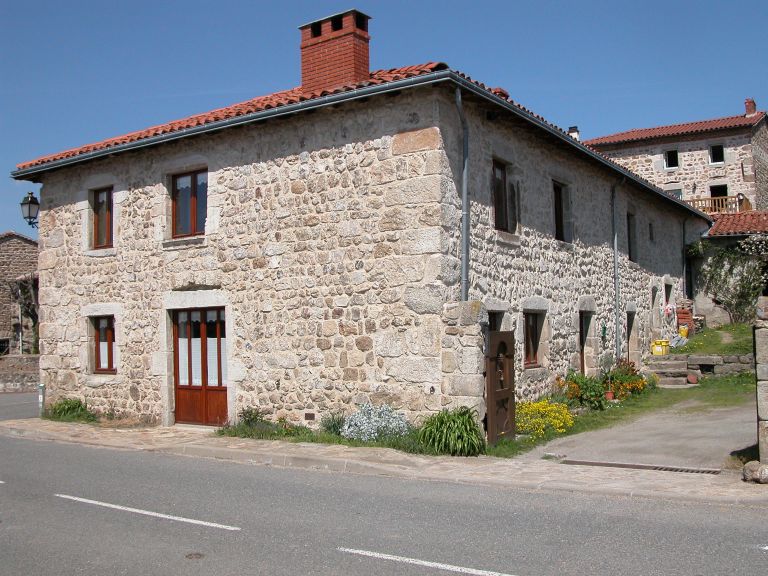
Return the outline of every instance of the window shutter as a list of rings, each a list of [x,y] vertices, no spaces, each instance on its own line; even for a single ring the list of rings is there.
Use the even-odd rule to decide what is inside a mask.
[[[572,188],[568,187],[563,187],[562,199],[563,219],[563,232],[564,240],[568,242],[573,242],[573,223],[572,218],[571,195]]]
[[[509,180],[507,181],[508,211],[508,229],[510,233],[517,233],[518,211],[515,182]]]

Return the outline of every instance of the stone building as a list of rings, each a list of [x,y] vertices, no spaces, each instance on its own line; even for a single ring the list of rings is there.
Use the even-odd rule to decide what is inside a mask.
[[[37,241],[12,231],[0,234],[0,355],[9,354],[31,353],[36,346],[32,321],[20,308],[16,295],[18,283],[22,282],[35,289],[38,252]]]
[[[768,123],[765,112],[757,111],[755,101],[749,97],[745,102],[745,113],[741,115],[653,128],[635,129],[589,140],[585,143],[671,194],[708,213],[737,212],[753,209],[768,210]]]
[[[539,396],[569,367],[592,372],[618,354],[640,361],[651,337],[674,329],[665,309],[677,299],[683,278],[684,246],[708,228],[707,217],[587,147],[512,100],[503,89],[492,89],[439,62],[372,72],[368,68],[368,17],[354,9],[301,27],[302,86],[229,107],[20,164],[12,177],[42,183],[40,222],[41,377],[52,397],[84,396],[93,408],[140,415],[164,423],[233,421],[241,408],[258,404],[276,416],[311,423],[330,410],[351,410],[357,402],[388,402],[415,420],[441,409],[470,404],[498,424],[510,406],[493,386],[521,398]]]

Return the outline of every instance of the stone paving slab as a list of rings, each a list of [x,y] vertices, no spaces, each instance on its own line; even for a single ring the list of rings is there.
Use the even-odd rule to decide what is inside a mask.
[[[719,503],[734,503],[768,507],[768,486],[742,482],[739,473],[729,472],[718,475],[697,474],[560,464],[551,460],[505,459],[488,457],[468,458],[436,457],[408,454],[385,448],[355,448],[347,446],[255,440],[215,436],[210,429],[173,427],[117,429],[36,419],[0,421],[0,436],[64,442],[129,450],[142,450],[193,457],[212,458],[241,463],[346,473],[492,486],[502,488],[542,491],[561,491]]]

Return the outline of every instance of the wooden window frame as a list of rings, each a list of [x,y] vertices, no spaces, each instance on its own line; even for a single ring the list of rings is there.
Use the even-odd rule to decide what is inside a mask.
[[[195,308],[173,309],[172,314],[172,331],[174,355],[174,381],[176,387],[180,386],[179,347],[178,318],[180,313],[188,313],[189,336],[187,340],[187,373],[188,383],[183,388],[194,389],[205,387],[221,388],[228,386],[224,384],[223,375],[223,363],[227,361],[222,356],[221,341],[222,337],[226,338],[226,332],[222,332],[222,324],[226,325],[227,321],[225,307]],[[200,363],[201,367],[201,385],[195,385],[191,383],[192,375],[192,354],[191,315],[194,311],[200,313],[201,323],[200,329],[201,351]],[[216,338],[217,342],[217,356],[218,360],[217,371],[217,386],[210,386],[208,382],[208,368],[207,341],[209,337]],[[206,312],[216,312],[216,333],[210,336],[207,334]]]
[[[114,354],[115,341],[114,316],[98,316],[91,318],[94,330],[94,373],[103,374],[116,374],[116,370]],[[101,368],[100,331],[99,322],[105,319],[109,322],[106,329],[107,333],[107,368]]]
[[[113,247],[113,187],[106,187],[104,188],[96,189],[92,191],[92,210],[93,214],[92,231],[92,240],[91,244],[93,249],[105,249]],[[100,228],[99,217],[101,213],[99,207],[98,196],[102,193],[107,193],[107,199],[104,203],[105,208],[104,223],[106,229],[105,234],[105,241],[102,245],[98,243]]]
[[[543,326],[543,314],[535,312],[524,312],[523,316],[524,334],[524,368],[536,368],[541,366],[540,359],[540,353],[541,337]]]
[[[208,170],[206,168],[197,170],[173,175],[171,179],[172,221],[172,238],[184,238],[203,235],[205,234],[205,223],[202,230],[197,230],[197,222],[198,186],[198,176],[201,174],[207,174]],[[187,176],[190,176],[191,186],[189,216],[189,224],[191,232],[182,234],[177,232],[177,198],[178,192],[177,183],[179,179]],[[207,184],[205,193],[207,194]]]

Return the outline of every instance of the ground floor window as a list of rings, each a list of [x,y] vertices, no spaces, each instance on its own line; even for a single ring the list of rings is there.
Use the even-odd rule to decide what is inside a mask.
[[[102,316],[92,318],[94,333],[94,372],[101,373],[116,373],[115,356],[114,350],[115,346],[114,316]]]
[[[540,344],[544,315],[538,313],[526,312],[524,315],[524,367],[528,368],[540,366]]]

